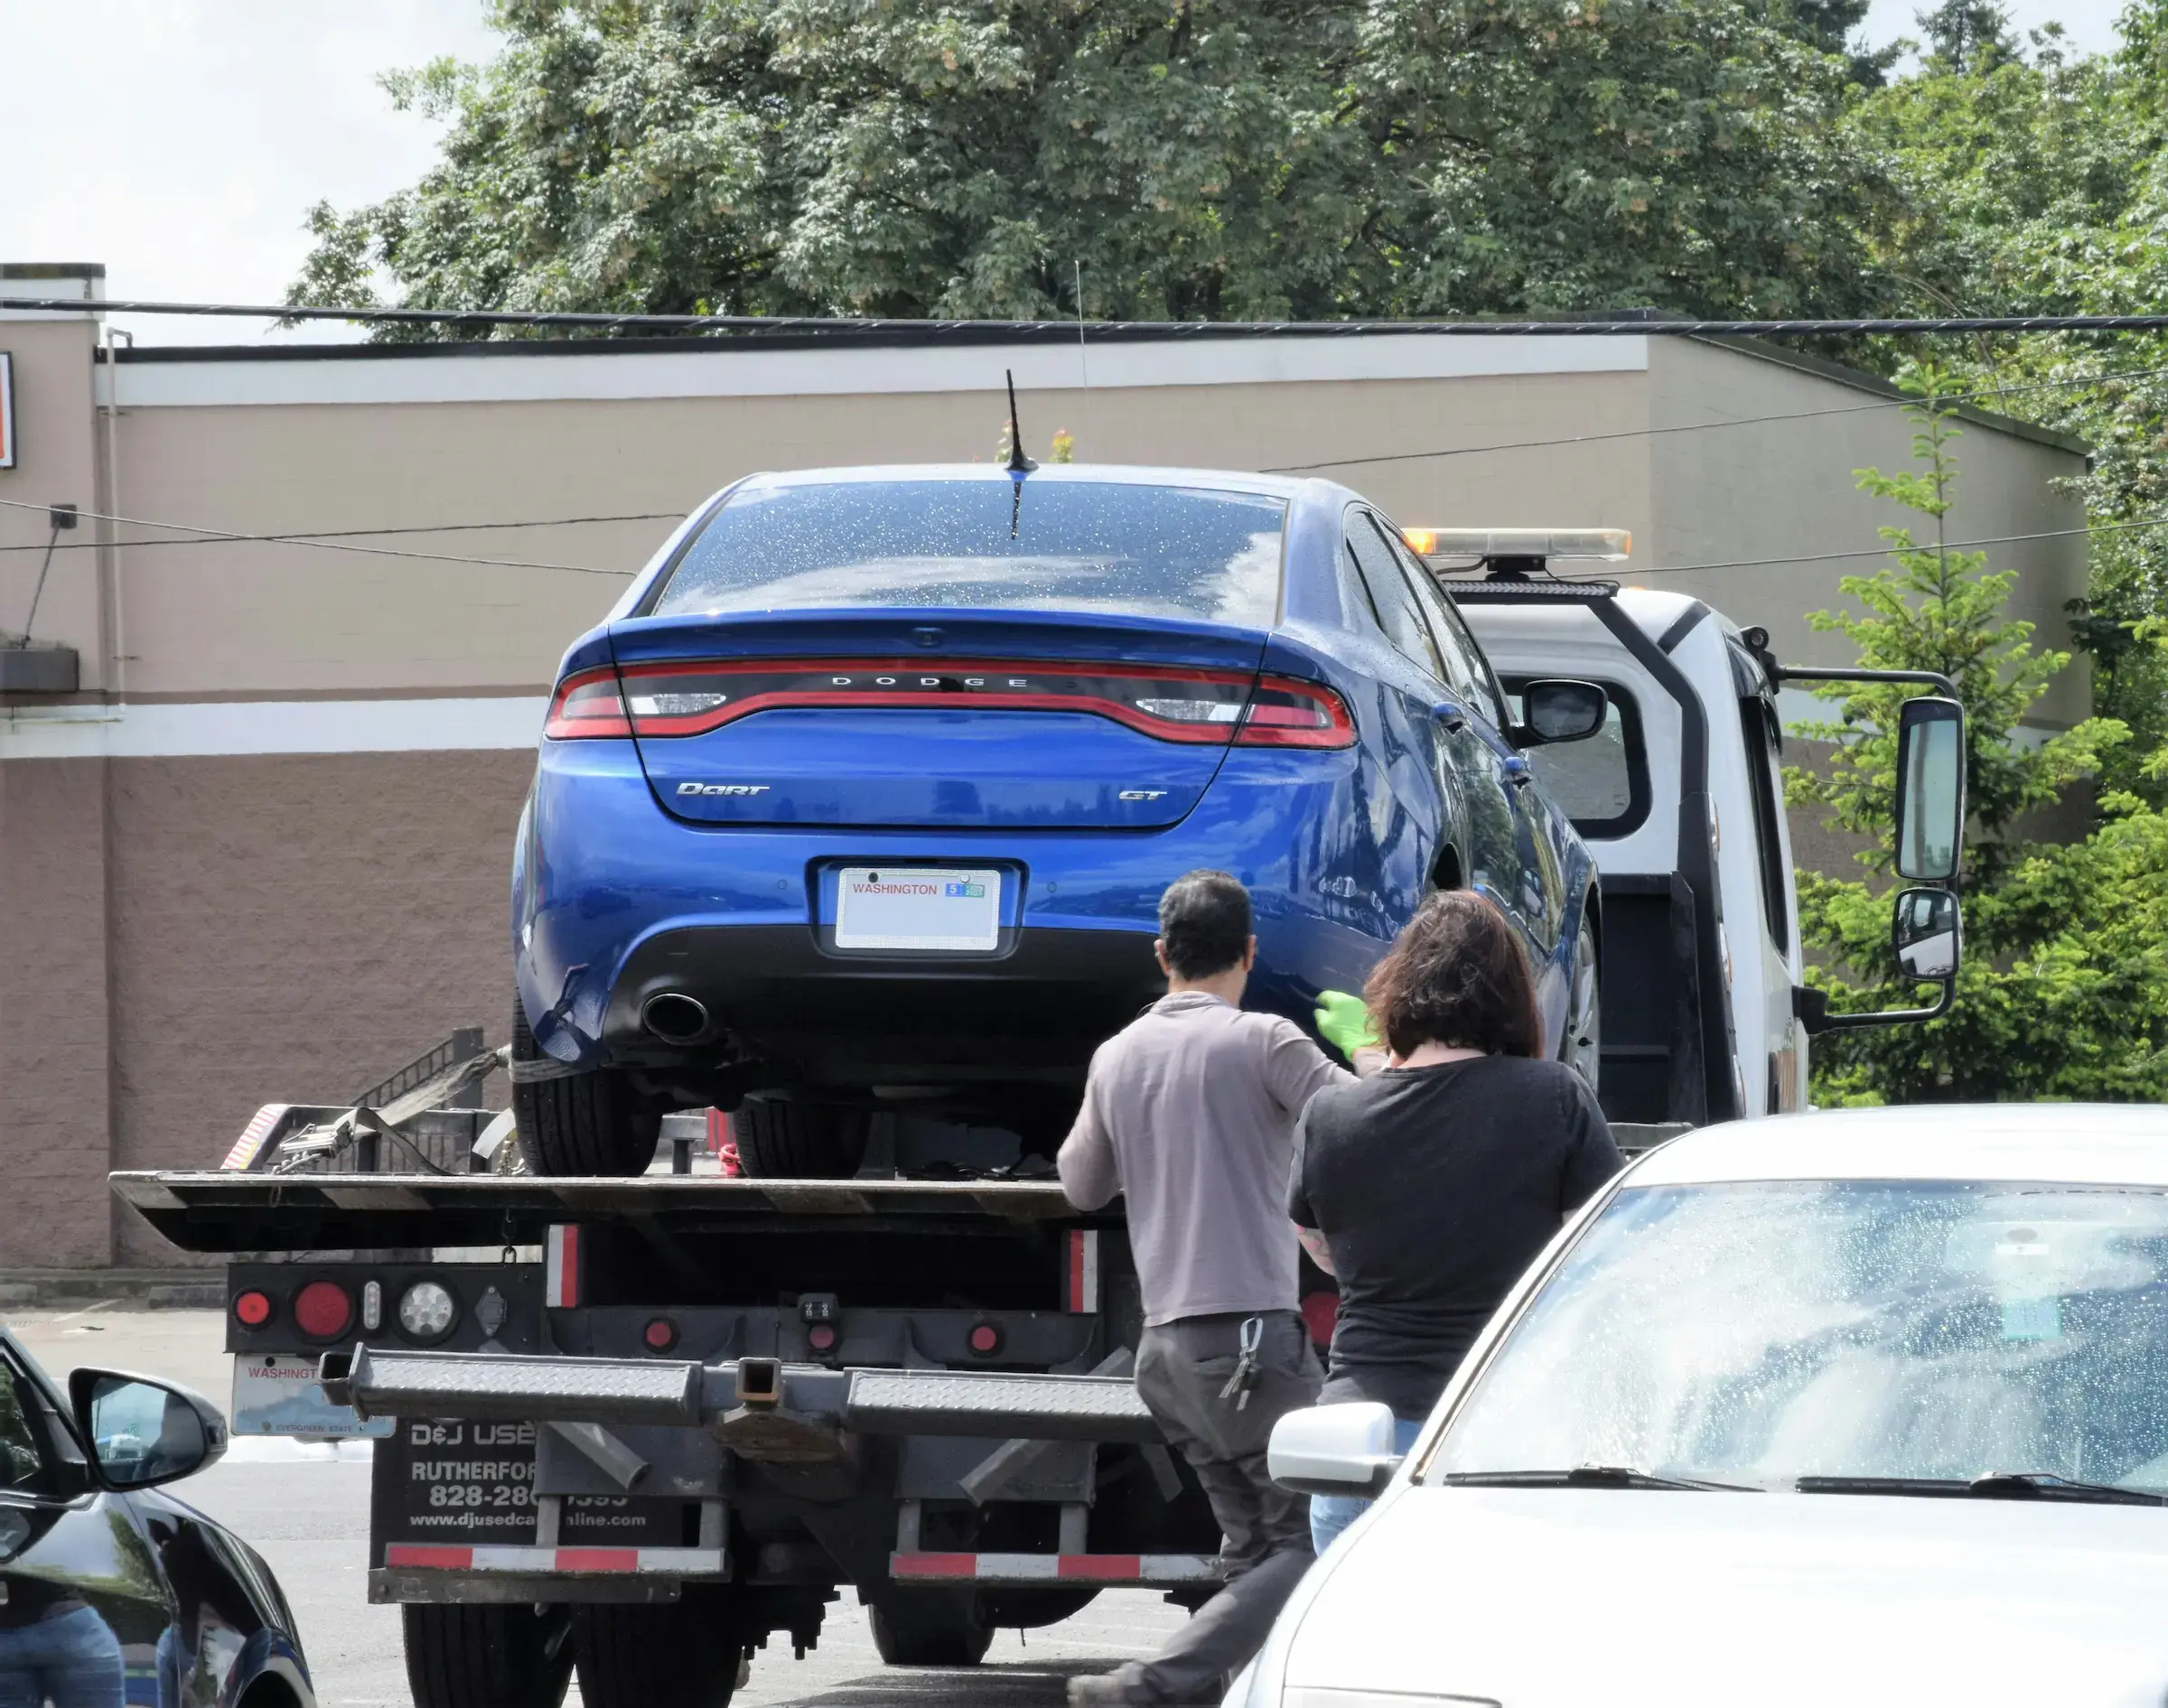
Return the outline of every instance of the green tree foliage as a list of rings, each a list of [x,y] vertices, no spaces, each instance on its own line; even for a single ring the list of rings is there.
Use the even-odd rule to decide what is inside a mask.
[[[2135,794],[2107,793],[2098,827],[2074,845],[2024,841],[2024,816],[2054,801],[2128,740],[2123,724],[2097,717],[2035,746],[2021,739],[2018,723],[2070,655],[2036,647],[2030,625],[2004,615],[2014,574],[1989,571],[1986,554],[1947,550],[1940,543],[1957,471],[1947,373],[1927,369],[1908,381],[1920,393],[1913,471],[1861,471],[1861,488],[1918,513],[1921,526],[1885,527],[1892,565],[1842,584],[1859,610],[1816,613],[1815,627],[1847,636],[1868,667],[1937,670],[1951,677],[1967,714],[1969,820],[1962,886],[1967,954],[1952,1013],[1926,1025],[1830,1033],[1816,1041],[1816,1096],[1825,1103],[2054,1097],[2168,1097],[2168,820]],[[1831,823],[1872,840],[1860,858],[1873,882],[1799,873],[1802,938],[1824,962],[1808,973],[1840,1012],[1917,1005],[1922,989],[1900,979],[1888,938],[1897,707],[1907,687],[1863,685],[1824,691],[1840,716],[1799,733],[1836,745],[1827,767],[1787,773],[1793,800],[1827,807]]]
[[[2070,58],[2052,32],[2036,35],[2031,58],[2002,53],[1959,63],[1938,54],[1919,73],[1870,97],[1854,117],[1869,146],[1891,163],[1895,187],[1871,237],[1899,308],[1930,313],[2106,313],[2156,311],[2168,298],[2168,165],[2163,151],[2168,86],[2168,6],[2127,13],[2118,55]],[[2092,527],[2090,591],[2073,612],[2072,643],[2090,655],[2097,709],[2131,727],[2133,741],[2106,756],[2106,783],[2165,803],[2168,794],[2146,761],[2168,739],[2168,657],[2147,639],[2150,625],[2168,613],[2168,530],[2140,526],[2168,512],[2168,341],[2152,334],[2111,338],[2033,337],[1983,340],[1947,351],[1948,384],[2005,413],[2077,434],[2092,450],[2092,468],[2080,485]]]
[[[1861,231],[1883,182],[1873,150],[1846,125],[1849,65],[1811,44],[1848,20],[1858,0],[1824,0],[1817,25],[1733,0],[499,0],[505,49],[484,69],[444,62],[389,80],[394,98],[446,121],[442,159],[415,188],[356,211],[313,210],[315,246],[292,301],[364,302],[380,280],[411,305],[961,317],[1257,318],[1543,312],[1647,304],[1694,312],[1848,313],[1875,299]]]
[[[2007,9],[1988,0],[1943,0],[1941,5],[1916,14],[1916,21],[1926,35],[1938,69],[1959,75],[1988,71],[2016,56],[2017,45],[2010,33]]]

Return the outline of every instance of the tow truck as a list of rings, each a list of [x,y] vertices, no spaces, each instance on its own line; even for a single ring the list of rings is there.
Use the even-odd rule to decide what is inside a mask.
[[[1119,1210],[1078,1212],[1051,1179],[971,1167],[972,1134],[884,1115],[856,1177],[815,1181],[733,1177],[724,1115],[669,1115],[650,1171],[634,1180],[542,1179],[517,1173],[510,1114],[480,1107],[479,1084],[509,1059],[471,1029],[343,1105],[267,1105],[213,1171],[114,1174],[115,1193],[182,1250],[225,1255],[237,1432],[375,1438],[368,1594],[400,1606],[416,1708],[550,1708],[575,1670],[588,1708],[723,1708],[756,1650],[780,1635],[802,1656],[846,1585],[865,1603],[880,1654],[893,1665],[973,1665],[996,1629],[1064,1619],[1107,1587],[1151,1588],[1193,1608],[1217,1586],[1219,1533],[1193,1475],[1166,1447],[1129,1380],[1143,1311]],[[1512,690],[1530,677],[1569,674],[1603,683],[1613,707],[1604,739],[1533,756],[1598,854],[1603,1002],[1600,1095],[1625,1150],[1640,1151],[1691,1125],[1803,1106],[1808,1036],[1829,1026],[1916,1022],[1947,1010],[1957,967],[1956,854],[1964,812],[1962,712],[1940,677],[1785,667],[1762,635],[1686,597],[1557,576],[1552,559],[1622,557],[1623,538],[1604,531],[1410,531]],[[1898,857],[1895,947],[1907,972],[1943,986],[1937,1004],[1879,1014],[1832,1014],[1804,985],[1777,757],[1780,686],[1845,677],[1921,684],[1901,714]],[[1321,1344],[1331,1332],[1332,1283],[1304,1263],[1304,1311]]]

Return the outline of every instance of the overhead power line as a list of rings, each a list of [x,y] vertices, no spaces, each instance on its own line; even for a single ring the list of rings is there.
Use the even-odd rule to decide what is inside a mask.
[[[1240,322],[1102,322],[1084,323],[1092,341],[1109,342],[1137,337],[1340,337],[1391,333],[1430,336],[1655,337],[1831,337],[2037,332],[2117,332],[2168,331],[2168,313],[2147,314],[1823,319],[1681,319],[1631,317],[1576,320],[1384,320]],[[918,337],[1003,332],[1070,341],[1079,335],[1075,320],[1009,322],[604,312],[253,304],[67,298],[7,297],[0,304],[11,313],[113,313],[406,324],[435,324],[833,337],[838,339],[890,336],[907,330]]]
[[[240,541],[248,543],[322,543],[351,538],[491,530],[530,529],[663,520],[681,522],[688,511],[672,511],[455,523],[413,524],[370,528],[304,530],[281,533],[218,534],[212,543]],[[148,547],[196,546],[205,542],[192,539],[132,539],[106,542],[92,540],[61,544],[57,550],[103,550],[108,544],[133,551]],[[43,549],[38,544],[0,544],[0,553]],[[460,557],[446,561],[489,563],[501,561]],[[146,527],[174,527],[180,525],[145,523]]]
[[[193,525],[81,510],[82,518],[188,534],[205,540],[238,543],[281,543],[309,548],[396,558],[624,577],[630,576],[633,571],[529,560],[511,560],[435,553],[302,537],[259,535],[203,527]],[[50,506],[19,500],[0,499],[0,508],[48,513]]]
[[[1836,408],[1790,412],[1547,438],[1341,457],[1294,465],[1276,465],[1258,471],[1266,473],[1294,473],[1330,469],[1537,449],[1564,448],[1584,444],[1850,415],[1864,413],[1970,402],[2048,389],[2080,388],[2168,375],[2168,368],[2156,368],[1984,387],[1968,392],[1943,394],[1931,397],[1910,395]]]
[[[523,568],[626,578],[636,571],[555,563],[468,556],[346,543],[328,535],[261,534],[210,528],[189,524],[83,511],[83,518],[188,534],[191,540],[120,542],[130,549],[164,544],[231,543],[294,545],[332,551],[481,566]],[[1654,565],[1631,572],[1634,576],[1685,574],[1886,557],[1897,547],[1886,546],[1833,552],[1797,554],[1747,560],[1719,560],[1695,564]],[[1940,543],[1942,550],[1967,551],[2003,545],[2168,527],[2168,515],[2155,518]],[[464,526],[478,527],[544,527],[602,521],[679,519],[678,512],[606,517],[556,518],[553,521],[481,523]],[[49,506],[0,499],[0,508],[46,513]],[[25,546],[0,546],[0,551],[45,549],[43,541]],[[447,531],[443,526],[403,531]]]

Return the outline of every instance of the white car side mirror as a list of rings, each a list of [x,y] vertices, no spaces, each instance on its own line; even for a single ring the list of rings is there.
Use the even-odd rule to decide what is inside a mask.
[[[1395,1419],[1388,1406],[1373,1401],[1320,1405],[1284,1414],[1274,1427],[1268,1448],[1268,1470],[1274,1480],[1294,1491],[1315,1495],[1373,1497],[1382,1492],[1401,1461],[1395,1449]]]

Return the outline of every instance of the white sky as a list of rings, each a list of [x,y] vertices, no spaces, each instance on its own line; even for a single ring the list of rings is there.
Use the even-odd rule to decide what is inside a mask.
[[[470,61],[488,57],[496,39],[483,21],[482,0],[0,0],[0,65],[9,68],[9,128],[16,164],[0,179],[0,261],[104,261],[112,298],[276,303],[294,278],[309,247],[302,216],[320,198],[345,210],[414,182],[435,154],[435,126],[393,109],[374,77],[449,52]],[[2012,0],[2011,12],[2021,31],[2057,18],[2080,51],[2110,47],[2122,0]],[[266,335],[259,322],[138,318],[119,320],[145,342],[239,342]],[[1865,33],[1877,44],[1911,33],[1920,0],[1876,0]],[[280,338],[354,336],[331,325]]]
[[[0,0],[0,65],[7,66],[14,167],[0,178],[0,260],[104,262],[111,298],[278,303],[311,246],[302,219],[320,198],[345,210],[414,182],[434,157],[436,127],[416,115],[396,113],[374,77],[449,53],[471,60],[488,57],[497,38],[485,25],[481,0]],[[263,336],[262,322],[117,318],[144,342],[242,342]],[[328,327],[318,336],[353,336]]]
[[[2107,51],[2115,45],[2115,23],[2125,8],[2125,0],[2002,0],[2017,37],[2023,42],[2029,32],[2051,21],[2061,23],[2072,46],[2078,52]],[[1915,22],[1916,14],[1930,7],[1931,0],[1874,0],[1863,30],[1871,44],[1880,46],[1899,36],[1924,39]]]

